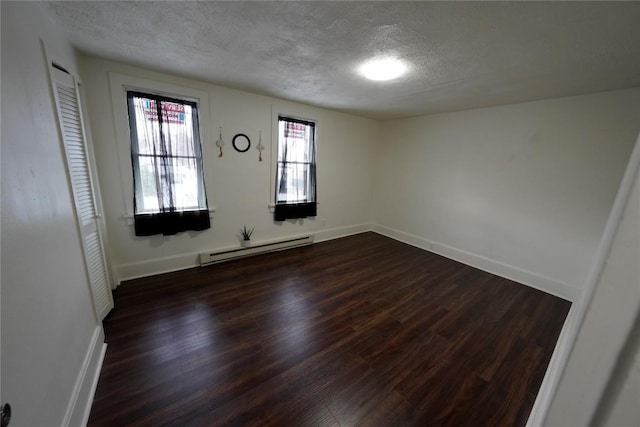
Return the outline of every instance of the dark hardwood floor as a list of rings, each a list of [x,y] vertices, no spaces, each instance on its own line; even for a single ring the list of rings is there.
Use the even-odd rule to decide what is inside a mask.
[[[115,308],[104,323],[108,347],[89,421],[89,426],[202,426],[217,425],[248,426],[524,426],[571,303],[567,301],[373,233],[366,233],[306,247],[126,282],[115,291]]]

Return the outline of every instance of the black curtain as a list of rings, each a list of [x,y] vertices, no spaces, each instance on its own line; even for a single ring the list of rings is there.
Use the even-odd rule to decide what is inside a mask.
[[[211,227],[204,186],[197,109],[197,105],[193,102],[137,92],[128,91],[128,101],[132,147],[132,161],[134,173],[134,213],[135,233],[138,237],[159,234],[170,235],[189,230],[200,231]]]
[[[307,203],[285,204],[278,204],[275,206],[274,217],[275,221],[284,221],[287,219],[296,219],[300,218],[313,217],[317,216],[317,203],[313,202]]]
[[[158,234],[171,235],[190,230],[195,231],[200,231],[210,228],[210,219],[208,210],[199,210],[195,211],[182,211],[164,212],[153,214],[138,214],[134,215],[135,236],[149,236]]]

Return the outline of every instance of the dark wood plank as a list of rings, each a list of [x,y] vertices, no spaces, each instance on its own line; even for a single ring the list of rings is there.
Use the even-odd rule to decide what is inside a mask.
[[[89,421],[89,426],[211,426],[218,425],[259,426],[438,426],[524,426],[571,303],[544,293],[370,232],[306,247],[125,282],[114,292],[115,308],[104,323],[108,347]]]

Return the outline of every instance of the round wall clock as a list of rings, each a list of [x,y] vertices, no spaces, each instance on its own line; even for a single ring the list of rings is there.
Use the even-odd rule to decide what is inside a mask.
[[[241,134],[237,134],[233,137],[232,144],[235,150],[239,152],[243,153],[248,151],[251,145],[250,139],[247,135],[240,133]]]

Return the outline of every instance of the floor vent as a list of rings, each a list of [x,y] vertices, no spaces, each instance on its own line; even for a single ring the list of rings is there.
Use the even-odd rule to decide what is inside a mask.
[[[218,250],[220,251],[205,252],[200,254],[200,265],[204,266],[233,259],[286,249],[308,245],[312,244],[314,239],[314,235],[305,235],[274,241],[255,244],[250,247],[246,247]]]

